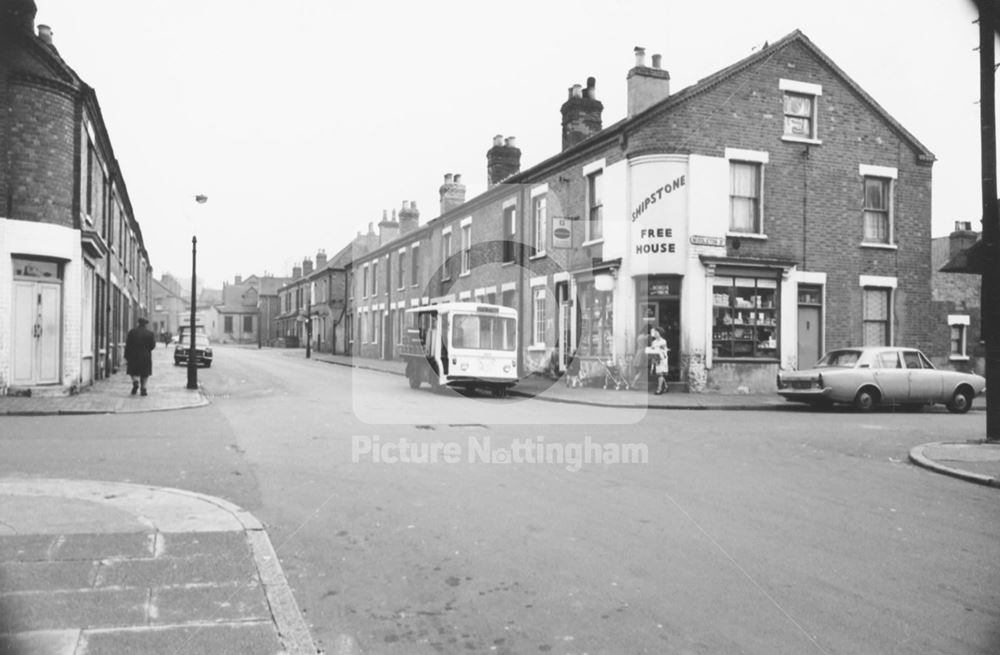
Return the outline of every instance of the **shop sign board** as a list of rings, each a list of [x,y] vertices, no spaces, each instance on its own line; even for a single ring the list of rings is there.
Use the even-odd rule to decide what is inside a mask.
[[[669,273],[681,274],[685,272],[687,249],[688,166],[686,156],[659,155],[636,158],[630,162],[630,240],[628,254],[631,260],[632,275],[649,275]]]

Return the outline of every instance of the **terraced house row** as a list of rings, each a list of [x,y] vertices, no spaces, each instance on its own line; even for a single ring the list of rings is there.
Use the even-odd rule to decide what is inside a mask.
[[[595,80],[570,87],[562,108],[562,151],[525,170],[520,170],[520,150],[514,138],[497,137],[487,153],[488,191],[468,199],[460,175],[445,175],[439,215],[421,225],[411,202],[358,239],[348,274],[346,346],[359,357],[395,358],[405,335],[405,309],[448,299],[497,302],[519,310],[522,371],[561,367],[575,353],[587,368],[602,360],[627,363],[647,325],[663,328],[669,342],[672,376],[693,391],[771,391],[777,370],[815,361],[825,349],[846,345],[903,344],[948,357],[947,319],[926,309],[931,306],[931,185],[934,155],[798,30],[686,88],[674,92],[660,57],[636,48],[634,67],[627,72],[628,116],[605,128]]]
[[[69,392],[123,367],[123,347],[126,331],[149,309],[152,271],[148,255],[94,90],[60,57],[48,26],[34,24],[36,9],[33,0],[7,0],[0,5],[0,318],[0,392]]]

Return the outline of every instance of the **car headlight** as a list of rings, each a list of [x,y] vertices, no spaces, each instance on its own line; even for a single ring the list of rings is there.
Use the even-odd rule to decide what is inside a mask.
[[[211,356],[212,354],[212,350],[211,348],[207,348],[203,351],[206,355]]]
[[[468,369],[468,364],[467,362],[463,362],[460,366],[460,369],[463,371],[467,371]]]
[[[504,373],[509,373],[510,371],[510,366],[508,365],[504,365],[502,370],[503,370]]]
[[[817,386],[820,390],[821,389],[825,388],[823,379],[822,374],[819,374],[817,380]]]

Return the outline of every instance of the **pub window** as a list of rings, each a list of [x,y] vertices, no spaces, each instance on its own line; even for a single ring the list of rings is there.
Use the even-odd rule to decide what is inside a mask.
[[[890,328],[891,324],[891,288],[865,287],[863,291],[863,346],[886,346],[891,344]]]
[[[606,357],[612,354],[613,335],[612,331],[613,321],[613,291],[602,291],[596,290],[593,281],[579,283],[578,292],[578,301],[580,309],[580,327],[578,335],[578,348],[577,353],[581,355]]]
[[[405,285],[406,273],[406,256],[405,252],[398,252],[398,280],[397,289],[403,289]]]
[[[248,332],[253,332],[253,316],[243,316],[243,332],[250,333]]]
[[[773,278],[743,277],[717,277],[713,287],[713,358],[751,358],[774,359],[778,358],[778,306],[777,281]]]

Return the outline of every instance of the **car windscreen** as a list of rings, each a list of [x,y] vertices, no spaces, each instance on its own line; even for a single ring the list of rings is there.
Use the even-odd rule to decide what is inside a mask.
[[[829,367],[855,367],[861,355],[861,350],[838,350],[827,353],[816,365],[816,368]]]

